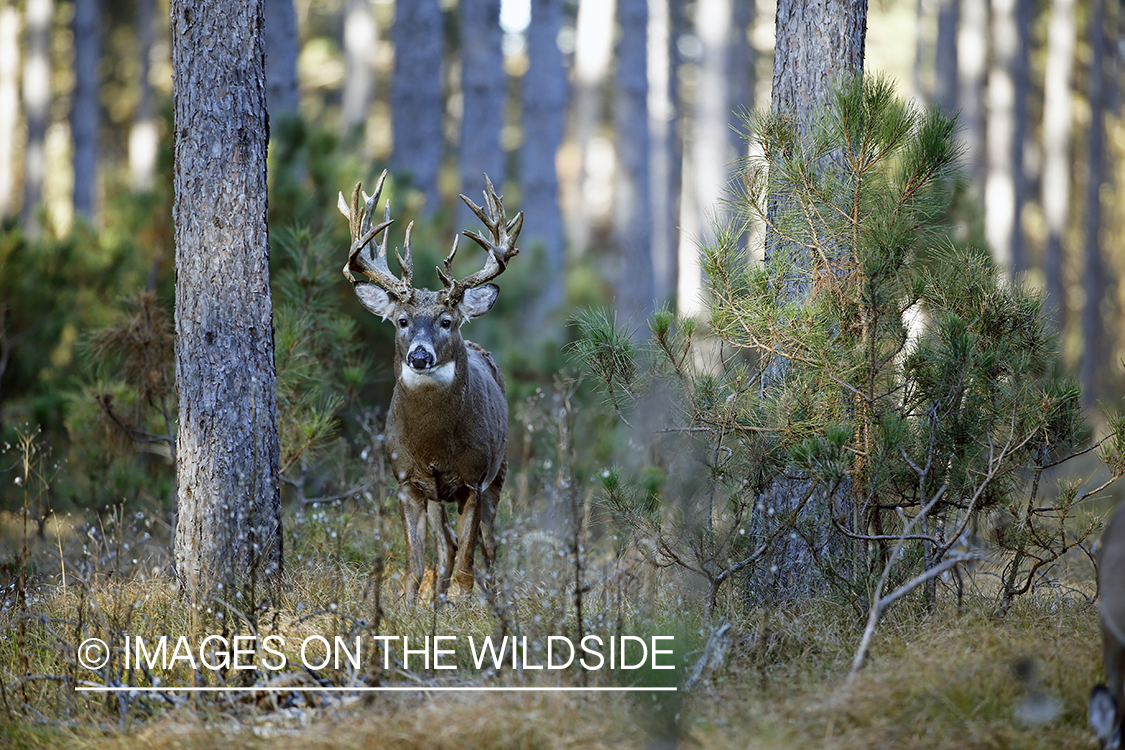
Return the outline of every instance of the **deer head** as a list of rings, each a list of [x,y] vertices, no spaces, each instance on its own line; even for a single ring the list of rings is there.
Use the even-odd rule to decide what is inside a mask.
[[[365,308],[396,325],[396,362],[402,372],[396,372],[399,381],[411,386],[421,382],[414,376],[433,376],[440,379],[463,344],[459,332],[463,323],[487,313],[498,298],[499,288],[489,282],[505,271],[509,261],[520,252],[515,244],[524,223],[522,212],[509,222],[506,218],[502,202],[486,174],[485,207],[478,206],[464,195],[459,196],[488,229],[488,237],[468,230],[462,233],[483,248],[488,254],[483,268],[459,281],[453,275],[452,264],[458,249],[458,237],[454,239],[451,251],[437,271],[444,288],[438,292],[413,288],[413,261],[410,247],[413,221],[407,226],[402,252],[394,251],[401,270],[401,277],[396,277],[389,268],[388,236],[384,234],[382,243],[374,243],[375,238],[392,224],[389,205],[385,207],[383,221],[375,225],[372,218],[387,173],[384,169],[372,195],[365,194],[360,183],[354,187],[350,206],[340,193],[339,209],[350,220],[352,243],[344,274],[354,284],[357,296]],[[360,273],[370,281],[357,280],[353,273]]]

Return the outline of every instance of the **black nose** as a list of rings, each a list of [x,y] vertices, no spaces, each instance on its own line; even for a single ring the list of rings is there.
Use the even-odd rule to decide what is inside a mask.
[[[418,346],[408,355],[408,363],[414,370],[422,370],[427,369],[433,365],[433,357],[423,347]]]

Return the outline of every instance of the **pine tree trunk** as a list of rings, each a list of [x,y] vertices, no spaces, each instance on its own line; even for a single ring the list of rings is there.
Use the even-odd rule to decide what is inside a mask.
[[[863,75],[867,7],[866,0],[828,0],[823,3],[806,3],[801,0],[780,0],[777,7],[772,106],[773,113],[792,117],[799,138],[807,138],[813,129],[817,110],[826,104],[832,86],[842,75]],[[784,564],[766,578],[772,580],[772,595],[780,599],[809,596],[826,584],[811,573],[817,556],[832,556],[841,575],[861,575],[864,551],[834,530],[830,520],[833,497],[818,494],[804,506],[796,525],[810,524],[813,536],[793,533],[778,554]],[[781,297],[800,303],[808,299],[812,286],[808,270],[818,265],[812,250],[783,241],[777,232],[766,229],[766,261],[784,260],[789,269],[784,277],[772,280]],[[768,489],[769,501],[780,509],[796,508],[799,499],[809,492],[808,480],[793,476]],[[767,365],[762,378],[762,389],[780,389],[790,374],[789,361],[777,357]],[[771,227],[794,200],[773,183],[768,199]],[[855,529],[864,523],[865,508],[861,497],[838,499],[839,505],[850,508],[849,521]],[[821,248],[821,252],[848,254],[848,247]],[[833,168],[835,161],[828,155],[824,168]],[[848,493],[856,489],[854,485],[836,491]],[[857,423],[870,416],[856,413]]]
[[[499,22],[500,0],[462,0],[459,5],[461,32],[461,84],[463,107],[460,135],[460,192],[475,198],[479,196],[484,173],[498,186],[502,186],[506,176],[504,154],[500,146],[500,135],[505,119],[507,91],[507,77],[503,68],[502,31]],[[467,207],[458,202],[459,224],[468,225],[476,221]]]
[[[27,0],[25,8],[26,28],[26,55],[23,74],[23,92],[27,139],[24,154],[24,193],[22,219],[25,232],[32,238],[40,234],[37,212],[41,201],[46,173],[46,137],[50,114],[51,92],[51,64],[50,45],[54,4],[53,0]]]
[[[992,0],[992,34],[993,62],[988,81],[987,159],[988,169],[985,187],[985,235],[997,265],[1008,274],[1023,271],[1025,263],[1021,228],[1021,218],[1024,189],[1023,149],[1028,81],[1026,60],[1027,50],[1019,27],[1027,21],[1020,17],[1028,12],[1027,3],[1019,0]]]
[[[985,89],[987,52],[988,4],[982,0],[961,0],[960,19],[957,42],[958,86],[958,99],[962,140],[965,148],[965,161],[974,190],[983,190],[985,183],[985,114],[983,108]]]
[[[731,16],[732,20],[727,63],[728,71],[727,75],[728,127],[726,133],[733,159],[739,159],[746,155],[747,145],[743,137],[743,126],[739,113],[755,109],[756,63],[756,53],[749,40],[756,10],[756,0],[732,0]],[[727,165],[728,174],[736,167],[733,163]]]
[[[682,13],[682,0],[650,0],[650,30],[652,44],[649,62],[651,158],[653,216],[652,254],[654,274],[654,291],[657,302],[671,304],[674,309],[678,274],[679,210],[682,167],[682,140],[679,131],[681,121],[678,88],[679,64],[676,46],[677,32],[674,13]]]
[[[284,118],[298,115],[299,105],[299,84],[297,72],[298,42],[297,20],[293,0],[262,0],[264,17],[264,46],[266,54],[267,105],[271,120],[275,125]]]
[[[1106,0],[1092,0],[1089,7],[1090,16],[1088,36],[1090,47],[1090,60],[1086,86],[1087,99],[1090,109],[1090,120],[1087,148],[1088,174],[1084,204],[1086,213],[1084,230],[1085,266],[1083,282],[1086,300],[1082,316],[1083,350],[1080,365],[1080,376],[1084,405],[1089,408],[1095,405],[1102,393],[1101,374],[1109,354],[1103,310],[1110,286],[1106,277],[1107,271],[1100,241],[1102,222],[1101,187],[1106,178],[1105,130],[1104,119],[1106,104],[1105,60],[1106,54]]]
[[[559,308],[564,300],[565,245],[559,198],[559,183],[556,165],[557,154],[563,140],[568,93],[564,60],[556,41],[563,22],[563,0],[532,0],[531,19],[527,31],[528,69],[523,78],[521,92],[524,138],[520,159],[524,213],[533,219],[525,226],[523,244],[529,248],[542,248],[543,292],[536,296],[533,309],[528,317],[528,330],[542,330],[550,314]]]
[[[137,32],[140,98],[129,136],[129,159],[130,183],[134,190],[147,190],[153,187],[159,143],[153,91],[150,79],[151,59],[155,33],[153,24],[155,0],[137,0]]]
[[[19,81],[20,47],[19,43],[20,15],[14,0],[7,0],[0,9],[0,220],[11,214],[15,201],[15,170],[16,136],[20,113],[19,92]]]
[[[647,337],[647,319],[654,309],[653,267],[651,254],[652,208],[649,173],[650,145],[648,107],[647,45],[648,11],[646,0],[617,0],[617,16],[620,34],[617,46],[615,121],[617,159],[616,184],[613,215],[615,237],[622,261],[616,291],[616,308],[619,320],[633,320],[632,328],[639,337]]]
[[[74,171],[73,202],[75,214],[89,222],[94,221],[96,208],[99,116],[100,112],[99,99],[100,88],[98,71],[100,55],[100,0],[75,0],[73,21],[75,82],[71,113],[71,130],[73,145],[73,167]]]
[[[589,247],[593,233],[594,216],[605,206],[596,206],[591,198],[595,193],[589,167],[591,147],[603,124],[604,87],[612,58],[615,0],[579,0],[575,29],[575,49],[573,67],[574,92],[570,115],[569,139],[574,157],[566,181],[563,186],[567,238],[576,255],[582,256]]]
[[[371,103],[374,76],[371,57],[378,41],[378,31],[370,0],[349,0],[344,22],[345,81],[341,109],[341,128],[345,134],[355,131],[362,136]]]
[[[833,81],[841,74],[863,74],[867,7],[866,0],[829,0],[823,3],[805,3],[800,0],[779,0],[776,19],[776,36],[773,75],[772,112],[793,116],[798,132],[803,136],[809,134],[816,109],[825,103]],[[784,246],[773,232],[767,232],[766,255],[768,261],[780,252],[792,257],[794,268],[809,268],[812,264],[790,254],[800,253],[802,249]],[[807,281],[795,274],[783,281],[789,298],[804,299],[807,295]],[[770,195],[771,206],[780,206],[784,201],[784,196]]]
[[[1066,286],[1064,276],[1064,239],[1069,211],[1071,175],[1072,132],[1071,81],[1076,35],[1075,0],[1051,0],[1045,71],[1042,137],[1043,163],[1040,199],[1046,224],[1047,236],[1043,262],[1046,281],[1047,303],[1052,311],[1056,329],[1061,332],[1065,329],[1067,313]]]
[[[180,581],[195,602],[205,603],[221,583],[225,592],[277,579],[283,561],[278,470],[279,455],[267,220],[266,150],[268,137],[261,0],[235,4],[221,0],[174,0],[172,8],[175,132],[176,353],[179,412],[177,447],[179,513],[175,539],[175,564]]]
[[[932,102],[946,112],[956,112],[958,97],[958,73],[957,34],[960,0],[939,0],[937,19],[937,34],[934,52],[934,81]]]
[[[694,22],[696,35],[701,43],[702,52],[691,120],[688,162],[690,166],[690,200],[685,200],[685,210],[681,217],[684,232],[690,241],[681,246],[678,296],[680,309],[686,314],[694,316],[705,314],[703,280],[698,243],[710,244],[715,238],[710,221],[723,215],[721,199],[729,178],[729,171],[735,155],[731,147],[730,122],[732,103],[729,98],[732,8],[732,0],[701,0],[696,4]]]
[[[393,169],[398,176],[410,177],[410,186],[426,195],[426,211],[433,211],[439,203],[438,176],[443,155],[443,118],[445,109],[442,91],[442,67],[444,56],[444,27],[439,0],[398,0],[395,7],[395,18],[392,34],[395,52],[395,65],[392,83]]]

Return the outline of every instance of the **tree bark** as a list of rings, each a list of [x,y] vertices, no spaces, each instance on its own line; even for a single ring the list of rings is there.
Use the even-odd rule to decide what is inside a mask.
[[[39,236],[40,230],[37,213],[41,201],[46,173],[46,158],[45,143],[50,114],[51,90],[51,67],[50,42],[54,4],[53,0],[28,0],[25,7],[26,29],[26,55],[23,74],[23,92],[27,137],[24,155],[24,194],[22,217],[25,233],[32,238]]]
[[[651,249],[652,221],[652,203],[650,189],[650,145],[648,107],[647,45],[648,11],[646,0],[617,0],[617,17],[620,33],[617,50],[615,113],[617,163],[614,208],[614,232],[622,263],[616,291],[616,309],[620,320],[633,319],[633,328],[638,337],[647,337],[647,319],[654,309],[654,288]]]
[[[243,588],[276,579],[283,564],[278,466],[279,456],[267,220],[266,152],[268,139],[261,0],[237,3],[220,0],[174,0],[172,6],[175,136],[176,351],[179,418],[177,441],[178,517],[174,547],[177,576],[195,603],[206,607],[210,596],[233,596],[232,586]]]
[[[15,170],[16,136],[20,113],[19,84],[20,47],[19,43],[20,15],[14,0],[7,0],[0,9],[0,220],[10,215],[15,204]]]
[[[772,112],[791,116],[801,137],[808,136],[816,109],[825,103],[834,80],[842,74],[862,74],[865,48],[867,0],[829,0],[823,3],[805,3],[800,0],[779,0],[776,21],[776,41],[773,76]],[[793,268],[813,267],[798,256],[803,250],[782,243],[774,232],[766,232],[766,257],[769,262],[780,252],[789,258]],[[785,287],[784,293],[795,300],[807,297],[807,281],[798,274],[790,274],[789,278],[776,281]],[[785,202],[783,195],[770,194],[771,214]]]
[[[866,0],[827,0],[822,3],[806,3],[802,0],[779,0],[777,7],[772,106],[773,114],[790,117],[799,139],[810,137],[818,109],[826,104],[835,81],[843,75],[863,75],[867,8]],[[829,524],[832,497],[816,496],[798,512],[806,480],[792,478],[782,481],[770,490],[776,503],[810,519],[818,530],[816,534],[829,546],[830,554],[839,555],[841,567],[861,565],[858,555],[849,550],[850,544]],[[771,280],[780,297],[803,305],[811,292],[810,270],[818,265],[811,249],[783,241],[778,233],[766,228],[766,263],[781,260],[787,268],[784,277]],[[815,544],[796,534],[785,542],[779,557],[785,561],[774,577],[777,597],[804,595],[818,585],[808,574]],[[777,356],[766,365],[761,381],[762,391],[781,389],[790,371],[790,362]],[[794,199],[774,183],[768,197],[769,226],[776,226],[777,218],[788,210]],[[820,249],[842,256],[850,252],[847,247]],[[836,160],[828,155],[823,168],[836,168]],[[858,515],[859,500],[853,498],[852,518]]]
[[[556,166],[557,155],[563,141],[568,93],[564,59],[556,41],[563,22],[563,0],[532,0],[530,22],[527,32],[528,69],[524,76],[521,91],[524,137],[520,160],[524,213],[531,218],[524,231],[524,246],[542,249],[543,292],[536,297],[529,319],[529,330],[542,330],[552,312],[556,311],[564,302],[565,244],[559,197],[559,181]]]
[[[438,0],[400,0],[396,5],[392,36],[395,52],[395,65],[392,83],[392,122],[394,143],[391,161],[396,175],[410,178],[410,185],[426,197],[425,211],[432,212],[439,202],[437,181],[443,155],[443,118],[445,110],[442,92],[442,65],[444,57],[444,34],[442,13]]]
[[[861,74],[863,70],[867,11],[867,0],[828,0],[823,3],[806,3],[799,0],[781,0],[778,4],[776,23],[776,42],[773,75],[774,80],[772,108],[775,113],[786,113],[796,118],[803,133],[808,131],[813,111],[825,102],[832,83],[841,73]]]
[[[461,193],[477,196],[484,173],[497,185],[502,187],[505,177],[505,157],[500,145],[500,135],[505,120],[507,88],[507,77],[503,68],[502,31],[499,22],[500,0],[462,0],[459,5],[461,32],[461,84],[463,107],[460,135],[460,175]],[[476,221],[469,209],[459,202],[459,224],[466,225]]]
[[[1066,285],[1064,278],[1064,240],[1069,212],[1070,197],[1072,138],[1071,79],[1076,37],[1075,0],[1051,0],[1044,85],[1044,107],[1042,133],[1043,165],[1040,199],[1046,225],[1047,235],[1044,257],[1047,299],[1056,329],[1061,332],[1065,329],[1067,313]]]
[[[73,201],[75,214],[88,222],[94,221],[96,209],[99,123],[100,108],[99,103],[100,17],[101,3],[97,0],[75,0],[73,21],[75,82],[70,120],[73,149],[73,168],[74,172]]]

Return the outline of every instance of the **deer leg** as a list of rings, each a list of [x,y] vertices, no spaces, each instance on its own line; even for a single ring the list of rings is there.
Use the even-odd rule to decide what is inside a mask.
[[[496,543],[494,525],[495,516],[499,505],[503,478],[502,474],[483,492],[480,507],[480,524],[479,531],[485,575],[485,580],[491,580],[492,568],[496,555]]]
[[[448,519],[445,503],[439,502],[429,503],[430,521],[435,537],[435,548],[437,552],[437,569],[435,573],[435,596],[442,597],[446,595],[454,568],[456,545],[454,535]]]
[[[458,538],[455,568],[455,576],[462,594],[471,592],[474,582],[474,575],[473,568],[476,543],[480,522],[480,503],[478,499],[481,494],[478,489],[472,489],[459,511]]]
[[[412,604],[416,603],[424,572],[424,556],[426,536],[426,498],[412,485],[407,484],[402,487],[399,494],[402,504],[407,550],[407,567],[405,589],[407,600]]]

